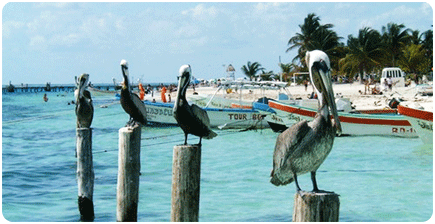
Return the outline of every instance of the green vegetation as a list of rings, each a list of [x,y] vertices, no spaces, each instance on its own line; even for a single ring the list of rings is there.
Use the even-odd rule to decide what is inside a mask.
[[[320,18],[313,13],[309,13],[302,24],[299,25],[300,31],[289,39],[286,52],[297,50],[297,54],[290,64],[280,64],[281,72],[283,81],[289,81],[293,74],[297,72],[304,72],[309,71],[305,64],[305,52],[315,50],[321,50],[328,54],[331,62],[332,76],[345,76],[352,79],[358,74],[361,83],[363,80],[363,74],[380,74],[381,70],[386,67],[400,67],[405,73],[414,74],[420,78],[423,74],[428,74],[432,72],[433,57],[433,30],[431,29],[420,34],[420,31],[406,28],[404,24],[389,23],[381,28],[381,32],[369,27],[365,27],[360,29],[357,36],[349,35],[346,44],[340,42],[343,38],[338,36],[333,30],[334,24],[320,24]],[[269,80],[273,78],[278,79],[280,75],[273,75],[273,71],[265,72],[263,67],[257,62],[252,63],[248,61],[248,64],[243,66],[242,69],[246,76],[252,79],[259,76],[264,80]],[[264,72],[261,75],[256,75],[260,71]]]
[[[406,29],[405,24],[390,23],[382,27],[382,33],[369,27],[365,27],[360,29],[357,37],[348,36],[347,45],[339,42],[341,38],[332,30],[333,24],[320,25],[320,18],[314,14],[308,14],[303,24],[299,25],[301,32],[290,38],[288,45],[290,45],[286,52],[295,49],[299,50],[297,56],[293,59],[293,63],[299,61],[300,67],[294,66],[302,71],[306,71],[304,56],[306,52],[317,49],[322,50],[329,55],[333,72],[333,75],[342,75],[352,78],[359,73],[361,82],[364,72],[368,74],[374,73],[379,74],[384,67],[399,67],[407,73],[413,73],[419,76],[432,72],[433,56],[433,30],[428,30],[420,35],[418,30]]]
[[[259,71],[263,71],[264,70],[258,62],[251,63],[249,60],[247,63],[247,65],[243,65],[242,68],[241,68],[245,75],[252,81],[253,77],[254,78],[258,76],[256,75]]]

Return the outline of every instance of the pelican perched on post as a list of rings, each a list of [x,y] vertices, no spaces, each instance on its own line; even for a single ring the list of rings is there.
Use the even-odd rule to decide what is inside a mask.
[[[309,69],[310,78],[317,92],[320,105],[319,110],[314,119],[309,122],[305,120],[299,122],[290,127],[278,136],[276,142],[273,159],[273,169],[271,175],[271,183],[277,186],[281,185],[285,185],[295,181],[297,192],[301,191],[296,177],[305,173],[311,172],[311,178],[313,185],[313,192],[319,192],[316,180],[316,171],[326,158],[331,151],[336,133],[341,134],[341,126],[336,107],[332,86],[330,72],[330,62],[328,57],[324,52],[317,50],[306,53],[306,62]],[[333,116],[334,122],[331,122],[329,110],[331,110]]]
[[[133,127],[137,123],[144,125],[146,125],[147,121],[146,114],[146,109],[144,103],[140,100],[138,96],[130,91],[129,78],[128,68],[128,64],[126,60],[121,60],[121,63],[120,63],[124,80],[122,85],[120,102],[122,106],[126,113],[130,114],[130,119],[127,123],[126,127]]]
[[[89,75],[87,74],[83,74],[77,79],[76,80],[76,84],[77,88],[74,93],[76,102],[76,106],[75,110],[77,118],[77,128],[89,128],[91,125],[93,118],[94,109],[93,106],[90,92],[87,89],[87,87],[89,79]]]
[[[189,105],[186,99],[186,92],[188,87],[190,83],[191,75],[191,69],[190,65],[182,65],[179,70],[179,78],[178,91],[175,103],[174,102],[173,114],[179,125],[182,129],[185,135],[185,140],[184,144],[187,145],[187,135],[192,134],[200,137],[199,143],[197,144],[201,145],[202,138],[210,139],[215,137],[218,135],[210,129],[210,123],[209,118],[206,111],[194,104]]]

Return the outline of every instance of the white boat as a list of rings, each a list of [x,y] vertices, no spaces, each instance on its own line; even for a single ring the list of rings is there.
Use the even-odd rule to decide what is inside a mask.
[[[202,108],[206,110],[210,120],[210,124],[212,128],[226,129],[233,128],[239,129],[260,128],[268,128],[269,126],[265,120],[264,122],[264,116],[256,110],[252,109],[222,108]],[[154,125],[167,125],[176,126],[177,123],[173,115],[173,103],[162,103],[156,102],[144,101],[146,106],[147,114],[147,118],[150,123]]]
[[[108,90],[109,87],[108,86],[106,90],[104,90],[92,87],[88,87],[88,89],[91,93],[92,96],[115,96],[115,95],[120,93],[120,91],[116,90]]]
[[[416,109],[399,104],[398,107],[398,111],[401,115],[405,116],[412,126],[416,131],[418,135],[425,145],[426,144],[432,144],[433,146],[433,112],[432,112]]]
[[[400,115],[370,114],[338,112],[342,127],[342,135],[376,135],[387,136],[410,137],[417,137],[416,130],[411,125],[405,117]],[[302,120],[313,120],[317,112],[317,109],[308,108],[276,101],[269,101],[269,107],[275,111],[274,116],[271,116],[272,120],[270,123],[268,119],[269,126],[276,131],[281,131]]]
[[[276,90],[277,94],[277,99],[282,101],[289,100],[291,96],[290,92],[284,87],[288,84],[284,82],[272,81],[267,81],[229,80],[225,80],[219,87],[215,89],[213,95],[207,94],[201,94],[189,95],[187,98],[188,102],[193,103],[201,107],[224,108],[233,108],[252,109],[253,101],[259,100],[252,98],[252,95],[259,95],[253,93],[256,91],[260,91],[260,94],[263,98],[265,94],[264,91],[267,90]]]

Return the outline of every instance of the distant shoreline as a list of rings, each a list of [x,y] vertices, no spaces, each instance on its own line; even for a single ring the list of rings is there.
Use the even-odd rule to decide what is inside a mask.
[[[27,84],[23,83],[23,86],[20,82],[20,84],[12,83],[15,87],[20,87],[18,88],[25,87],[42,88],[46,86],[46,82],[45,84]],[[112,87],[115,85],[112,83],[93,83],[91,84],[95,86],[106,87]],[[62,84],[50,83],[51,86],[56,86],[71,87],[75,87],[75,84],[72,83],[68,84]],[[145,86],[149,84],[152,86],[158,86],[162,83],[149,83],[143,82],[145,83],[141,83]],[[171,84],[177,85],[177,83],[175,82],[164,82],[163,81],[163,85],[167,86]],[[2,88],[5,88],[9,86],[9,84],[2,84]],[[137,86],[137,84],[132,84],[135,86]]]

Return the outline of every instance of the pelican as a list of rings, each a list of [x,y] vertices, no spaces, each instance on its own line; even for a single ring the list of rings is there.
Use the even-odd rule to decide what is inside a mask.
[[[122,85],[120,102],[124,111],[130,115],[130,119],[127,123],[126,127],[131,127],[135,126],[138,122],[139,124],[146,125],[147,121],[146,116],[146,109],[144,103],[140,100],[138,96],[130,91],[129,79],[128,66],[128,62],[125,60],[121,60],[121,63],[120,63],[124,80]]]
[[[201,145],[202,138],[211,139],[218,135],[210,129],[210,123],[209,118],[206,111],[194,104],[189,105],[186,99],[186,92],[190,82],[191,76],[191,69],[190,65],[182,65],[179,70],[179,75],[178,91],[175,103],[173,109],[173,114],[179,125],[182,129],[185,135],[185,140],[184,145],[187,145],[187,138],[188,134],[192,134],[201,137],[198,144]]]
[[[94,109],[92,103],[91,95],[87,88],[88,83],[89,79],[89,75],[87,74],[82,74],[76,81],[77,88],[74,93],[76,101],[76,106],[75,110],[77,117],[77,128],[89,128],[91,125],[93,119],[93,115]]]
[[[276,142],[273,159],[273,169],[271,175],[271,183],[277,186],[281,185],[285,185],[295,181],[296,189],[299,194],[301,190],[297,180],[297,176],[310,172],[313,186],[313,192],[325,192],[318,189],[316,178],[316,171],[326,158],[332,149],[334,138],[336,134],[341,134],[341,126],[334,99],[334,95],[331,82],[330,69],[330,62],[328,57],[324,52],[317,50],[306,53],[306,62],[309,69],[310,78],[317,92],[320,105],[320,108],[313,121],[308,122],[304,119],[290,127],[278,136]],[[331,122],[329,110],[331,110],[335,122]]]

